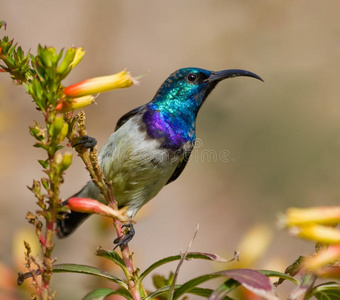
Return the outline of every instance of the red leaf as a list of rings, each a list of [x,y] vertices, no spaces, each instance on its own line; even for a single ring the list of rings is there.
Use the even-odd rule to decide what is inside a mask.
[[[277,300],[278,298],[275,293],[274,288],[268,277],[264,275],[257,271],[249,269],[236,269],[232,270],[228,270],[220,272],[220,273],[233,279],[255,294],[264,298],[264,299]]]

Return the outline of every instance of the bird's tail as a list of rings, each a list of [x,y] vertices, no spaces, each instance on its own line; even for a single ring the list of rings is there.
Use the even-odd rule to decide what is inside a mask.
[[[57,229],[58,227],[57,234],[58,238],[63,238],[67,237],[77,229],[90,215],[89,213],[84,213],[72,211],[65,213],[64,219],[58,219],[57,222]],[[63,202],[63,206],[67,204],[67,200]]]
[[[68,236],[76,230],[91,214],[79,212],[71,211],[69,212],[63,213],[63,218],[57,220],[56,225],[57,223],[57,234],[58,238],[64,238]],[[97,187],[92,183],[94,182],[89,182],[83,189],[76,194],[69,198],[76,197],[81,197],[86,198],[97,199],[99,195],[99,191]],[[68,204],[68,199],[63,202],[63,206]]]

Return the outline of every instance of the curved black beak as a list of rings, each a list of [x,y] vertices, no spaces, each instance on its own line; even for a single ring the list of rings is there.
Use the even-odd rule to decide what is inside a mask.
[[[237,77],[239,76],[243,76],[252,77],[262,81],[264,80],[259,76],[252,72],[240,69],[230,69],[228,70],[216,71],[212,71],[211,74],[207,80],[207,81],[212,82],[218,82],[224,79]]]

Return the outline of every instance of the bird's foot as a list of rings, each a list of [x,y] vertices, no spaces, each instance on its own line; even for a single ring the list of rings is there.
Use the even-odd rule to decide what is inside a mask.
[[[131,241],[135,234],[135,231],[133,225],[130,223],[122,225],[122,228],[125,227],[129,229],[125,234],[118,237],[113,241],[114,245],[115,243],[116,245],[113,250],[115,250],[118,246],[122,249]]]
[[[80,146],[82,148],[91,149],[89,150],[93,151],[93,149],[96,145],[97,144],[97,140],[95,138],[85,135],[79,138],[77,143],[73,145],[73,147]]]

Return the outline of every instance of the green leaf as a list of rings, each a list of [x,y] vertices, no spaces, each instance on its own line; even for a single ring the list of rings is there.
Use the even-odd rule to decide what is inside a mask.
[[[301,263],[305,257],[301,256],[289,266],[286,268],[285,273],[290,275],[293,276],[294,276],[300,272],[301,268]],[[280,285],[285,279],[284,278],[280,278],[276,284],[276,286]]]
[[[311,292],[307,295],[308,297],[307,299],[313,296],[317,299],[320,300],[340,300],[340,284],[336,282],[328,282],[319,285],[313,288]]]
[[[103,278],[105,278],[118,284],[122,287],[126,289],[128,289],[128,288],[127,284],[118,278],[112,275],[105,271],[91,266],[76,264],[55,264],[57,265],[53,265],[53,272],[56,273],[79,273],[92,275],[97,276]]]
[[[308,299],[308,297],[306,295],[307,291],[309,291],[312,287],[316,279],[316,276],[311,274],[307,274],[303,276],[299,285],[294,291],[290,294],[289,299],[295,300],[298,299],[303,299],[300,297],[305,296],[307,297],[303,298],[304,300]]]
[[[158,298],[162,295],[168,292],[170,288],[169,284],[168,286],[164,286],[149,294],[145,299],[146,300],[150,300],[154,298]],[[177,285],[176,284],[175,289],[179,287],[181,285]]]
[[[213,293],[213,290],[211,289],[196,287],[195,287],[188,291],[189,294],[191,294],[207,298]],[[162,298],[161,296],[168,293],[170,289],[170,285],[168,285],[156,290],[150,294],[148,296],[145,300],[150,300],[156,298]],[[175,285],[175,291],[182,287],[180,286],[182,285]],[[222,299],[226,300],[230,300],[232,299],[226,296]]]
[[[41,61],[40,57],[36,56],[34,62],[34,68],[41,81],[45,81],[46,80],[45,75],[46,71],[44,67],[42,62]]]
[[[208,298],[212,295],[213,291],[214,290],[210,289],[197,287],[190,290],[190,292],[188,293],[192,294],[206,298]],[[225,296],[221,299],[226,300],[231,300],[233,299],[227,296]]]
[[[240,283],[233,279],[229,279],[226,281],[215,290],[213,295],[210,297],[214,299],[220,298],[221,294],[225,294],[229,293],[235,289],[240,286]]]
[[[246,288],[256,294],[267,299],[278,299],[275,295],[273,286],[270,282],[268,278],[264,275],[257,271],[249,269],[234,269],[232,270],[227,270],[209,274],[203,275],[195,278],[185,283],[179,288],[175,291],[173,299],[177,299],[192,289],[200,284],[209,280],[223,276],[229,277],[233,279],[233,281],[229,280],[222,285],[217,291],[218,293],[222,292],[225,294],[229,292],[233,289],[238,286],[238,282]]]
[[[55,147],[55,151],[57,151],[62,149],[65,147],[62,145],[58,145]]]
[[[20,45],[17,49],[16,55],[17,55],[19,60],[23,60],[24,58],[24,54],[22,49]]]
[[[10,70],[5,66],[1,64],[0,63],[0,68],[1,68],[7,72]]]
[[[5,21],[0,21],[0,28],[3,26],[6,31],[7,23]]]
[[[264,275],[257,271],[250,269],[234,269],[232,270],[228,270],[219,272],[217,273],[231,278],[235,281],[239,283],[252,292],[262,298],[267,299],[271,299],[276,300],[278,299],[275,293],[274,288],[269,279]],[[224,284],[217,289],[214,293],[214,298],[212,294],[211,299],[219,299],[222,297],[219,295],[223,295],[230,292],[231,288],[235,288],[235,283],[231,282],[232,284],[231,286],[229,281],[228,285]]]
[[[36,123],[35,123],[33,127],[29,127],[30,133],[33,137],[34,137],[39,141],[43,141],[45,137],[45,134],[42,128]]]
[[[109,288],[99,288],[87,294],[83,299],[84,300],[102,300],[111,295],[118,295],[122,296],[126,299],[129,300],[133,300],[133,298],[131,294],[126,290],[118,290],[116,291]]]
[[[47,160],[38,160],[38,161],[40,164],[44,169],[48,169],[49,168],[49,164]]]
[[[48,191],[49,189],[49,180],[47,178],[43,178],[42,177],[41,182],[44,188]]]
[[[282,280],[289,280],[294,283],[294,284],[299,285],[299,281],[297,280],[293,277],[285,273],[277,272],[278,271],[266,270],[259,270],[260,273],[268,277],[278,277]]]
[[[49,147],[44,144],[40,142],[38,142],[34,144],[33,147],[37,148],[41,148],[45,150],[48,150]]]
[[[162,288],[163,286],[167,286],[172,284],[174,277],[174,273],[172,272],[171,271],[167,279],[164,275],[162,275],[156,274],[152,276],[152,280],[153,284],[156,289]]]
[[[174,256],[170,256],[162,259],[154,263],[145,270],[139,277],[138,281],[140,282],[150,273],[157,268],[165,264],[175,261],[179,260],[183,257],[180,255],[176,255]],[[186,259],[202,259],[209,260],[217,262],[227,262],[230,260],[227,260],[215,254],[196,252],[189,252],[186,257]]]
[[[190,292],[193,288],[197,287],[198,285],[203,283],[209,280],[216,278],[223,276],[222,275],[215,273],[211,273],[213,274],[208,274],[200,276],[197,277],[188,281],[182,285],[176,290],[175,291],[173,298],[173,299],[177,299],[186,293]]]
[[[106,258],[112,261],[117,265],[122,268],[122,269],[125,273],[127,270],[127,268],[123,260],[119,255],[118,252],[105,250],[99,247],[96,252],[96,255],[102,257]]]

